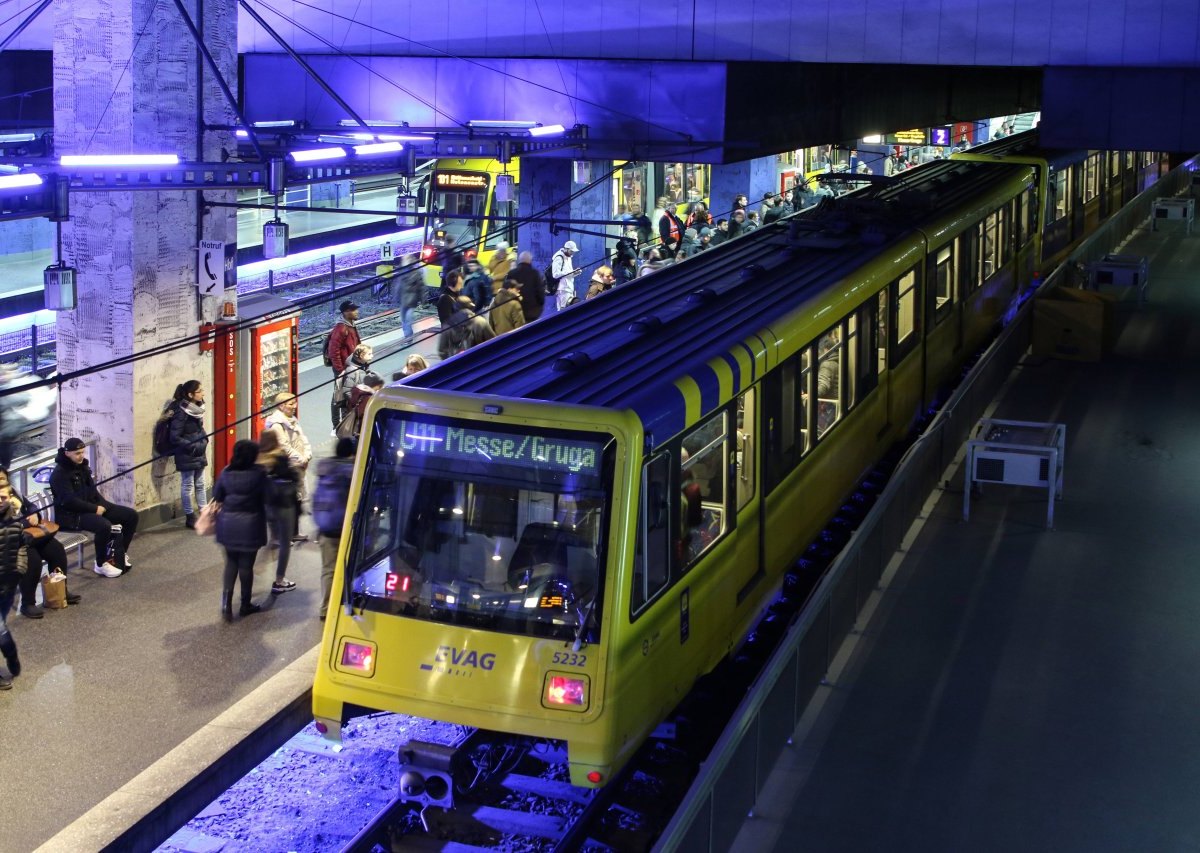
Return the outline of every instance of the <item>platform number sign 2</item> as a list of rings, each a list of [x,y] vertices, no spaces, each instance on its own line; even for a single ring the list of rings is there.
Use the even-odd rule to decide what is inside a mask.
[[[201,240],[198,248],[197,271],[197,285],[201,295],[214,295],[223,289],[223,285],[225,258],[225,243],[221,241],[213,241]]]

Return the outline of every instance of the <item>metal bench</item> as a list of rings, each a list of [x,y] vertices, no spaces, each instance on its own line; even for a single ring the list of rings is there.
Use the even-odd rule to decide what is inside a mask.
[[[10,481],[18,493],[24,497],[46,518],[54,519],[53,497],[49,490],[49,474],[53,469],[57,449],[51,449],[14,460],[9,472]],[[62,546],[77,569],[84,568],[84,549],[93,543],[93,535],[89,533],[60,529],[55,538]],[[94,463],[94,445],[88,443],[87,448],[90,463]]]

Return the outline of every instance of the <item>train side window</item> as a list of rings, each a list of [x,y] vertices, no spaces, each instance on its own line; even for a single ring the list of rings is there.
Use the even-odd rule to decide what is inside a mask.
[[[799,381],[794,399],[794,403],[797,408],[797,417],[796,422],[799,429],[799,442],[801,454],[807,453],[812,448],[808,401],[813,372],[812,367],[812,354],[808,346],[799,355],[800,370]]]
[[[888,365],[888,333],[889,325],[888,320],[890,316],[888,298],[890,288],[886,288],[877,294],[877,305],[876,309],[877,325],[878,371],[880,375],[886,372]]]
[[[998,213],[999,245],[999,262],[1001,266],[1007,265],[1012,258],[1015,200],[1011,200],[1004,204]]]
[[[842,416],[845,385],[842,381],[843,361],[842,354],[843,346],[839,327],[834,327],[821,338],[818,344],[817,369],[817,435],[818,441]]]
[[[738,399],[736,412],[735,455],[737,506],[739,511],[755,497],[755,462],[757,447],[755,439],[756,391],[752,388],[743,393]]]
[[[668,585],[671,561],[670,546],[671,537],[669,489],[670,457],[666,454],[659,454],[644,465],[642,477],[642,498],[639,510],[639,523],[631,595],[630,613],[634,616],[663,589]]]
[[[843,371],[845,382],[844,392],[842,396],[844,401],[844,408],[848,411],[854,407],[859,401],[859,387],[858,383],[859,375],[859,333],[858,318],[856,313],[847,318],[845,327],[846,331],[843,349],[846,363]]]
[[[935,257],[934,290],[934,323],[937,324],[950,315],[954,296],[954,258],[952,245],[948,244],[937,250]]]
[[[1017,245],[1021,247],[1025,246],[1029,239],[1031,232],[1029,216],[1030,210],[1030,199],[1031,193],[1028,188],[1021,193],[1018,199],[1017,228]]]
[[[877,387],[880,360],[875,354],[881,351],[879,340],[879,330],[877,314],[872,303],[867,303],[858,310],[858,355],[855,361],[857,378],[856,387],[857,400],[862,400]]]
[[[722,410],[683,436],[679,460],[680,512],[681,525],[678,547],[680,562],[686,569],[715,544],[730,527],[727,510],[729,459],[728,411]]]
[[[913,268],[892,285],[895,295],[895,338],[894,363],[901,361],[918,344],[919,334],[917,272]]]
[[[984,282],[994,274],[998,268],[997,262],[999,241],[998,224],[998,212],[993,212],[984,219],[980,254],[981,260],[979,282]]]
[[[1115,179],[1119,177],[1120,170],[1121,156],[1120,152],[1108,152],[1107,156],[1108,158],[1110,184],[1115,183]]]
[[[1099,193],[1099,154],[1097,153],[1086,158],[1084,165],[1083,200],[1085,203],[1090,201],[1096,197]]]

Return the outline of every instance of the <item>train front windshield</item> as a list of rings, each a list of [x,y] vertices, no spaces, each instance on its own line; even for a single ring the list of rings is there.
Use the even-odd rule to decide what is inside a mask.
[[[608,434],[480,423],[385,410],[377,414],[370,445],[349,564],[354,607],[402,616],[519,634],[598,642],[615,440]]]

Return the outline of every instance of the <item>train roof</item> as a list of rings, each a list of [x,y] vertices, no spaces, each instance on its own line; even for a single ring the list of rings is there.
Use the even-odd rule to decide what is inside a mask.
[[[980,144],[965,151],[952,154],[950,159],[961,160],[989,157],[1000,159],[1009,158],[1020,158],[1026,161],[1035,160],[1045,160],[1052,168],[1059,169],[1083,159],[1092,152],[1084,149],[1064,149],[1042,147],[1037,129],[1032,129],[1017,134]]]
[[[925,224],[935,221],[1029,167],[940,160],[906,172],[899,180],[823,201],[818,207],[772,224],[475,347],[407,379],[405,385],[431,389],[636,411],[647,432],[665,439],[687,426],[686,403],[676,381],[690,377],[700,390],[702,416],[749,386],[783,343],[778,332],[803,307],[832,322],[849,310],[847,288],[832,287]]]

